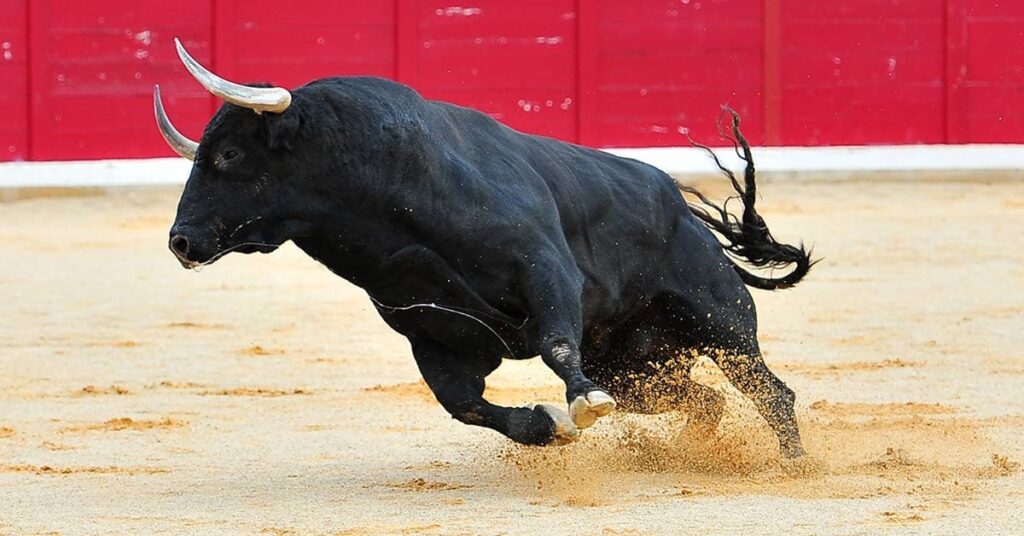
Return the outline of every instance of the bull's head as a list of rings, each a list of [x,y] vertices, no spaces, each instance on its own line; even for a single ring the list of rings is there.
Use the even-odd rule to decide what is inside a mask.
[[[301,98],[295,98],[287,89],[276,87],[256,87],[236,84],[220,78],[195,61],[176,38],[177,51],[186,68],[210,92],[226,101],[206,128],[200,142],[190,140],[175,129],[164,111],[158,85],[154,90],[154,105],[157,122],[163,137],[178,154],[194,163],[179,204],[175,221],[170,231],[169,247],[184,267],[189,268],[211,263],[230,251],[246,253],[271,251],[286,241],[310,232],[310,217],[301,210],[314,210],[315,201],[301,198],[313,193],[297,183],[308,179],[309,167],[303,167],[303,173],[296,173],[297,162],[317,160],[302,144],[303,130],[310,128],[303,115]]]

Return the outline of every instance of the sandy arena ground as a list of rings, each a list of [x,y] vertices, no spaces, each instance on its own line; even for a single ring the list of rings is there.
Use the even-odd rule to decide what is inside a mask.
[[[1022,533],[1024,527],[1024,280],[1024,182],[945,181],[932,182],[763,183],[761,208],[778,238],[805,239],[824,260],[800,288],[782,293],[755,292],[768,364],[798,393],[798,412],[811,460],[797,465],[778,462],[775,441],[754,411],[706,360],[695,376],[725,393],[731,406],[716,440],[697,444],[679,435],[685,415],[641,416],[617,415],[598,422],[577,444],[563,448],[521,448],[488,430],[464,426],[448,417],[422,385],[407,344],[379,320],[364,294],[289,246],[270,256],[230,256],[198,273],[183,271],[164,246],[179,192],[168,188],[83,197],[22,199],[0,204],[0,534],[234,533],[297,534],[775,534],[887,534]],[[559,383],[539,360],[504,364],[488,386],[492,400],[518,404],[562,401]]]

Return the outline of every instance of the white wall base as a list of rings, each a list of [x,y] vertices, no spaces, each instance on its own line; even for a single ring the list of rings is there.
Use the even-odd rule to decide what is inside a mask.
[[[1024,170],[1024,145],[911,145],[907,146],[806,147],[754,147],[753,152],[758,170],[766,172],[860,172],[883,171],[991,171]],[[187,178],[192,163],[180,158],[140,159],[54,162],[22,162],[0,163],[0,188],[51,187],[97,187],[151,185],[181,185]],[[715,173],[714,165],[701,150],[691,147],[662,148],[608,149],[610,153],[643,161],[674,175]],[[738,171],[742,164],[731,149],[717,148],[716,152],[725,164]]]
[[[78,161],[16,162],[0,163],[0,188],[65,187],[97,187],[151,185],[166,185],[183,184],[189,175],[191,162],[181,158],[156,158],[152,159],[133,159]]]
[[[925,145],[826,147],[752,147],[754,163],[759,171],[799,173],[804,172],[937,171],[1024,170],[1024,145]],[[672,174],[716,172],[714,165],[703,151],[692,147],[671,148],[609,149],[612,154],[641,160]],[[725,165],[737,170],[742,169],[742,163],[731,149],[716,148],[715,152]]]

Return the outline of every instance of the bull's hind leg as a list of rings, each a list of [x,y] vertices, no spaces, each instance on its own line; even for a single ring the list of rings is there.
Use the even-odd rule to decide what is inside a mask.
[[[681,269],[668,313],[675,320],[680,343],[689,348],[697,348],[711,357],[731,383],[752,402],[777,436],[783,456],[796,457],[803,453],[794,410],[795,395],[764,363],[757,339],[757,318],[755,305],[748,290],[709,232],[706,237],[681,235],[680,251],[689,251],[691,255],[680,261]]]
[[[511,408],[493,405],[482,397],[485,387],[485,379],[500,363],[500,358],[492,360],[461,358],[440,344],[425,340],[414,340],[413,351],[418,366],[424,379],[441,405],[456,419],[463,423],[491,428],[520,443],[532,445],[562,444],[574,440],[578,435],[577,429],[566,413],[561,409],[546,405],[539,405],[533,408]]]
[[[795,393],[766,366],[762,357],[756,336],[757,323],[752,300],[744,287],[740,284],[728,293],[719,286],[717,295],[704,295],[701,299],[690,301],[685,306],[689,313],[691,334],[698,346],[706,349],[710,356],[736,388],[752,401],[760,414],[767,422],[778,438],[782,455],[792,458],[804,455],[794,411]]]
[[[759,412],[776,434],[780,444],[780,450],[785,457],[792,458],[804,455],[794,411],[795,393],[767,368],[756,345],[752,348],[724,350],[713,352],[712,357],[733,385],[752,401]]]

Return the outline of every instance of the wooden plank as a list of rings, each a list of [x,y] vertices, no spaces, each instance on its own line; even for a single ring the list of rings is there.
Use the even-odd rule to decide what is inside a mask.
[[[0,85],[3,89],[0,93],[0,140],[0,161],[15,161],[24,160],[29,157],[28,70],[28,21],[27,0],[10,0],[0,3]]]
[[[718,145],[726,142],[719,139],[715,123],[722,105],[731,105],[745,117],[745,131],[754,144],[764,143],[764,32],[765,18],[762,0],[724,0],[717,2],[669,2],[662,0],[638,0],[631,2],[594,2],[597,31],[596,55],[596,94],[587,114],[595,122],[584,130],[593,133],[584,138],[586,143],[605,147],[688,146],[687,132],[702,141]]]
[[[577,123],[577,132],[576,141],[584,145],[597,146],[601,144],[598,95],[600,78],[598,0],[577,0],[576,18],[577,22],[577,51],[576,56],[577,90],[575,100]]]
[[[55,0],[33,0],[30,4],[30,44],[32,51],[30,70],[31,98],[31,139],[33,159],[48,160],[166,156],[173,154],[155,128],[152,109],[152,90],[154,83],[161,85],[168,110],[177,127],[190,137],[198,138],[209,116],[211,97],[181,66],[174,50],[173,37],[180,36],[194,55],[202,62],[209,62],[211,49],[211,5],[208,0],[179,0],[169,3],[141,3],[130,0],[81,0],[74,2]]]
[[[883,2],[879,0],[842,0],[810,3],[797,0],[780,0],[781,10],[781,65],[780,140],[784,145],[844,145],[894,143],[941,143],[946,139],[944,82],[946,77],[945,0],[923,0],[912,2]]]
[[[1024,3],[990,0],[950,0],[947,45],[947,138],[954,143],[1024,142],[1024,29]]]
[[[280,4],[267,0],[218,0],[215,30],[217,70],[225,76],[243,82],[261,81],[292,88],[323,77],[353,75],[392,77],[395,72],[395,3],[365,0],[338,2],[323,0],[304,2],[301,10],[282,10],[275,8]]]
[[[764,92],[765,144],[770,145],[780,145],[782,141],[781,124],[782,109],[781,68],[781,0],[765,0],[764,25]]]
[[[401,0],[399,6],[399,79],[413,86],[425,96],[476,108],[519,130],[576,141],[577,137],[577,114],[574,102],[577,96],[577,41],[576,0],[524,0],[514,3],[497,0],[477,0],[456,5],[442,0]]]

